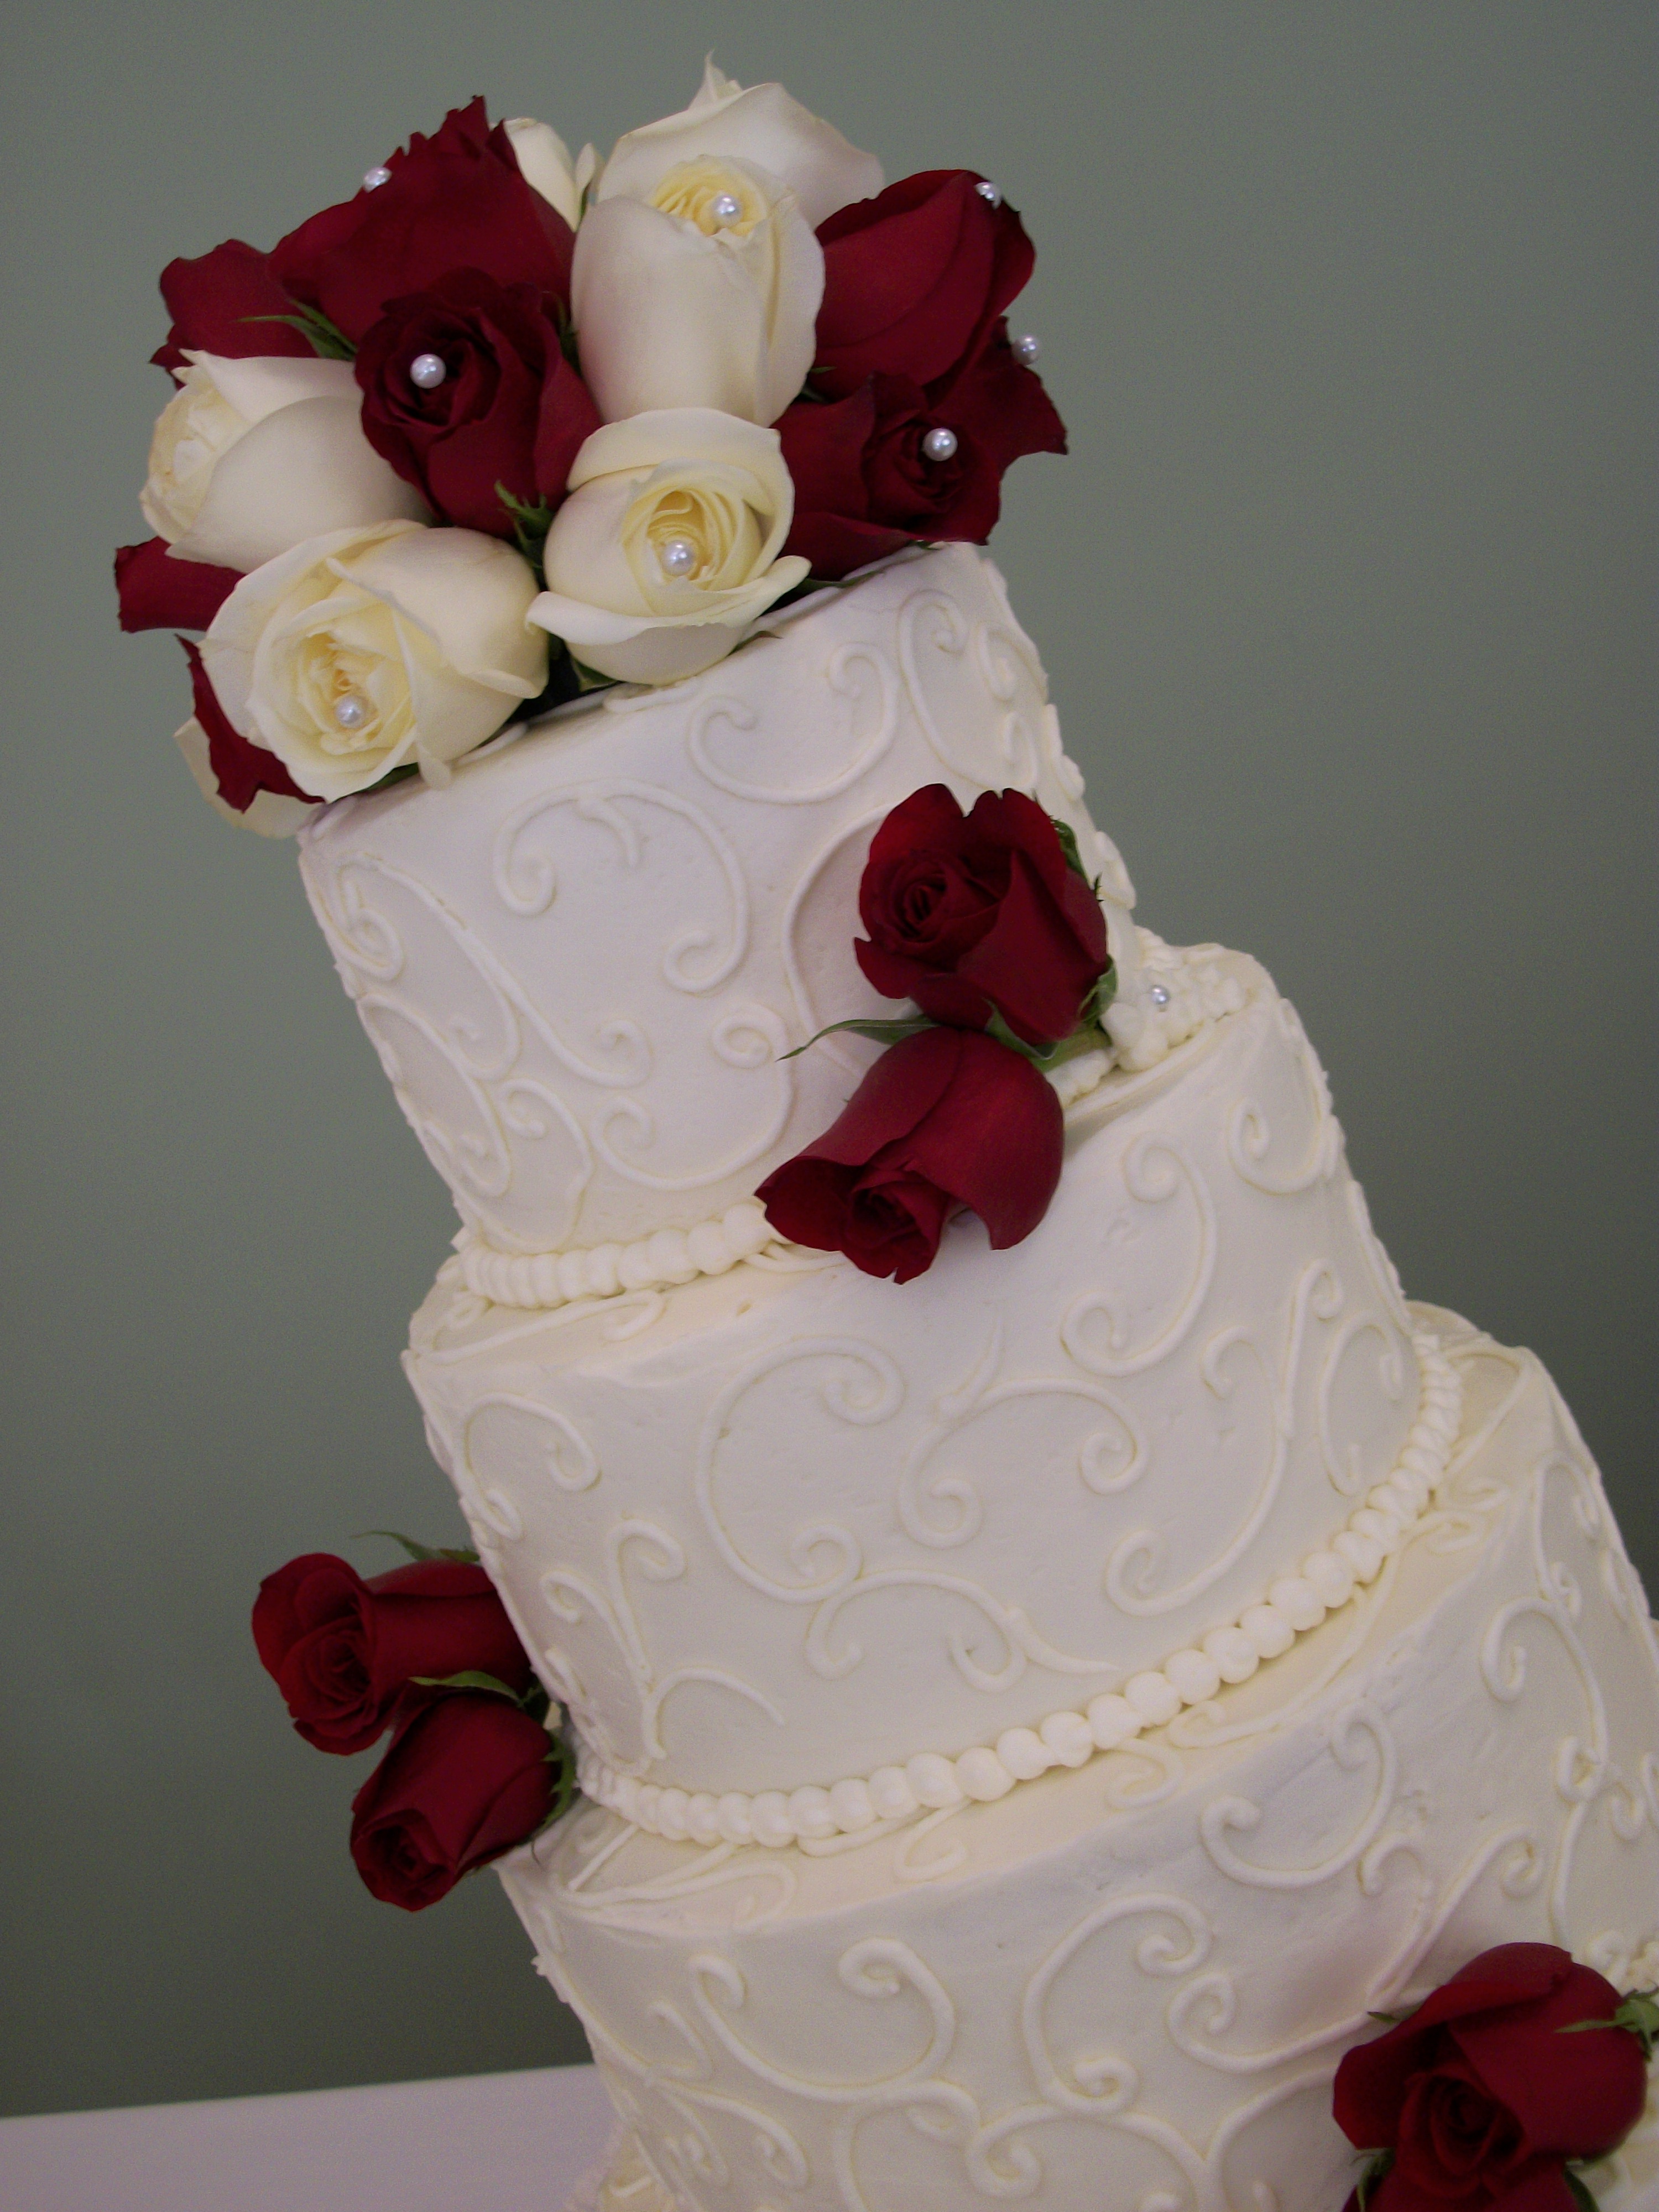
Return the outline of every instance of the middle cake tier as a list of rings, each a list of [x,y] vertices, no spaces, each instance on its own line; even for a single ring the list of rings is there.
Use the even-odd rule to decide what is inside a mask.
[[[585,1747],[584,1787],[651,1826],[734,1829],[772,1842],[883,1817],[906,1796],[989,1796],[1255,1670],[1368,1578],[1437,1479],[1455,1422],[1455,1382],[1405,1308],[1346,1164],[1322,1076],[1292,1012],[1255,963],[1219,955],[1238,1003],[1146,1073],[1114,1073],[1068,1110],[1067,1162],[1054,1208],[1024,1244],[993,1254],[978,1222],[960,1218],[928,1275],[899,1288],[834,1257],[771,1249],[720,1274],[528,1315],[483,1302],[449,1265],[415,1320],[408,1372],[485,1559],[552,1693],[568,1706]]]

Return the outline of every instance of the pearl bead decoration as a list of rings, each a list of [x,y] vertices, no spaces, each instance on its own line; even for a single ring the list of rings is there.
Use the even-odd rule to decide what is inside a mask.
[[[335,701],[332,711],[334,720],[339,728],[348,732],[356,732],[364,727],[369,720],[373,711],[369,702],[360,693],[346,692]]]
[[[923,453],[929,461],[942,463],[952,459],[959,449],[957,435],[948,428],[939,426],[928,431],[921,441]]]
[[[729,223],[737,220],[742,215],[742,204],[736,195],[729,192],[721,192],[710,202],[710,210],[722,223]]]
[[[1033,333],[1025,333],[1013,341],[1012,349],[1017,358],[1025,366],[1033,367],[1041,356],[1042,350],[1041,340]]]
[[[364,189],[373,191],[390,181],[392,173],[389,168],[383,165],[377,165],[369,168],[363,175],[362,183]]]
[[[1170,1003],[1170,993],[1167,987],[1160,983],[1153,983],[1149,988],[1148,996],[1153,1005],[1161,1010]]]
[[[697,549],[690,540],[683,537],[672,537],[663,541],[658,549],[658,559],[664,574],[674,578],[686,578],[693,574],[698,565]]]
[[[975,185],[976,192],[994,209],[1001,206],[1003,196],[1000,188],[989,179],[980,179]]]
[[[446,363],[441,356],[433,352],[424,352],[414,357],[409,366],[410,380],[422,391],[434,391],[446,381],[449,373]]]

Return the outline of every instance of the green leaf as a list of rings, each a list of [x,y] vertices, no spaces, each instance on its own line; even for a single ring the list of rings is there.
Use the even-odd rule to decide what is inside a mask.
[[[1076,832],[1071,824],[1058,817],[1049,817],[1050,820],[1070,869],[1086,883],[1091,880],[1082,860]]]
[[[396,1530],[375,1528],[355,1533],[356,1540],[375,1536],[385,1537],[400,1545],[412,1560],[418,1562],[441,1560],[453,1563],[476,1565],[479,1563],[479,1555],[476,1550],[462,1547],[428,1547]]]
[[[312,344],[314,353],[320,357],[350,361],[356,358],[356,347],[328,317],[315,309],[296,301],[295,313],[289,314],[264,314],[241,318],[246,322],[280,322],[300,331]]]
[[[544,557],[545,541],[553,517],[553,507],[544,501],[528,502],[520,500],[498,480],[495,487],[497,497],[514,520],[514,539],[518,550],[536,572],[538,580],[544,584]]]
[[[1389,2013],[1373,2010],[1368,2014],[1368,2017],[1390,2027],[1399,2024],[1410,2015],[1407,2014]]]
[[[838,1032],[852,1032],[888,1046],[937,1025],[923,1016],[888,1019],[854,1018],[828,1025],[800,1047],[780,1056],[781,1060],[788,1060],[805,1052],[823,1038]]]
[[[419,1676],[410,1678],[416,1685],[448,1690],[484,1692],[502,1696],[516,1705],[521,1702],[519,1693],[498,1678],[486,1672],[468,1669],[441,1678]]]
[[[1395,2154],[1390,2148],[1367,2154],[1368,2162],[1356,2185],[1355,2198],[1358,2212],[1365,2212],[1371,2194],[1391,2169],[1395,2162]]]
[[[1643,1990],[1632,1993],[1610,2019],[1588,2019],[1560,2028],[1558,2033],[1581,2033],[1598,2029],[1615,2028],[1633,2033],[1642,2044],[1645,2058],[1650,2064],[1659,2045],[1659,1990]]]
[[[1563,2177],[1576,2203],[1581,2209],[1581,2212],[1598,2212],[1596,2199],[1580,2174],[1569,2166],[1563,2166]]]
[[[537,1833],[544,1832],[565,1815],[579,1794],[574,1753],[566,1737],[560,1734],[550,1735],[547,1761],[555,1769],[553,1802],[548,1814]]]
[[[613,686],[618,679],[584,664],[572,652],[571,660],[579,681],[580,696],[592,690]]]

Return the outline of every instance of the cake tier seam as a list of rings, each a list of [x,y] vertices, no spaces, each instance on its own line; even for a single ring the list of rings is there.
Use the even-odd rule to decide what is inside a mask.
[[[653,1784],[611,1767],[585,1745],[578,1749],[578,1775],[583,1795],[647,1832],[703,1844],[811,1845],[970,1802],[992,1802],[1057,1766],[1076,1767],[1212,1698],[1224,1683],[1243,1682],[1350,1601],[1421,1524],[1443,1482],[1462,1424],[1462,1380],[1433,1332],[1417,1329],[1412,1338],[1422,1378],[1418,1413],[1391,1470],[1328,1540],[1269,1585],[1264,1599],[1190,1645],[1091,1700],[1084,1710],[1060,1709],[1034,1727],[1016,1727],[952,1757],[930,1752],[824,1786],[716,1795]]]
[[[580,1300],[680,1286],[702,1276],[715,1277],[773,1246],[781,1255],[793,1249],[777,1237],[758,1201],[751,1197],[689,1229],[665,1227],[631,1242],[513,1254],[493,1246],[471,1224],[456,1239],[457,1259],[447,1267],[468,1291],[492,1304],[520,1310],[553,1310]],[[1106,1019],[1113,1045],[1060,1063],[1048,1076],[1065,1110],[1097,1093],[1115,1066],[1129,1076],[1148,1073],[1177,1048],[1245,1007],[1249,995],[1238,978],[1217,966],[1214,947],[1173,948],[1145,930],[1139,932],[1146,988],[1141,1002],[1113,1006]]]

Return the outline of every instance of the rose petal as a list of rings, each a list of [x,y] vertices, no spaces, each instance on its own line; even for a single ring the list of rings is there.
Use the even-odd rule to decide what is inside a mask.
[[[120,628],[131,633],[155,629],[206,629],[240,578],[235,568],[173,558],[167,541],[159,537],[117,550],[114,561]]]
[[[220,456],[195,523],[175,544],[175,557],[219,563],[246,572],[258,568],[303,542],[335,532],[386,522],[428,519],[427,502],[370,447],[362,431],[356,393],[349,398],[313,398],[286,406],[264,417]]]

